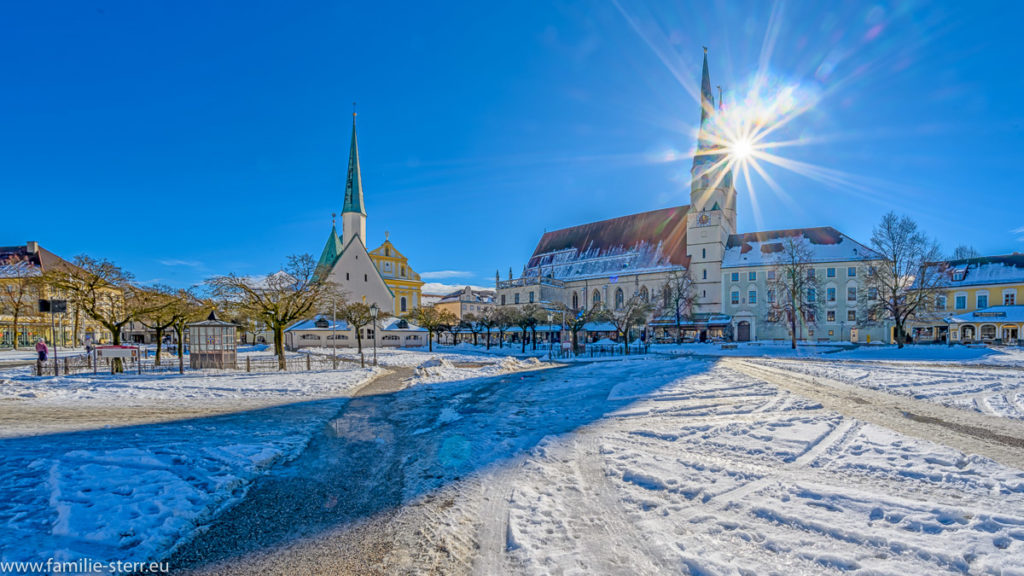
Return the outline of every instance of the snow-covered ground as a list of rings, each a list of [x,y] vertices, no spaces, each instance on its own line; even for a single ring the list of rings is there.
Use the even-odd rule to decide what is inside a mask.
[[[834,353],[852,346],[848,344],[838,343],[817,344],[811,343],[798,343],[797,349],[793,349],[789,343],[781,343],[773,341],[761,341],[741,343],[696,343],[674,344],[655,344],[651,345],[650,351],[665,354],[722,357],[760,356],[785,357],[812,357],[830,353]]]
[[[432,352],[425,348],[388,348],[378,347],[377,352],[378,366],[391,366],[414,367],[430,360],[440,358],[456,363],[471,362],[495,363],[497,357],[509,356],[514,357],[539,357],[547,355],[547,350],[532,352],[528,346],[526,354],[521,354],[518,346],[513,349],[492,347],[489,352],[484,346],[473,346],[469,344],[461,344],[454,346],[435,345]],[[337,348],[337,357],[357,362],[360,358],[357,348]],[[302,351],[330,356],[334,351],[330,348],[309,348]],[[372,362],[373,358],[372,345],[363,348],[363,356],[366,362]]]
[[[959,361],[970,362],[967,366],[955,364],[957,357],[945,357],[940,365],[929,362],[919,365],[904,363],[858,361],[848,362],[833,360],[814,362],[795,362],[787,360],[764,361],[772,365],[814,376],[938,403],[944,405],[1004,417],[1024,420],[1024,369],[999,366],[1005,362],[1013,362],[1013,355],[988,352],[985,356],[960,357]],[[976,366],[982,363],[996,364],[991,367]]]

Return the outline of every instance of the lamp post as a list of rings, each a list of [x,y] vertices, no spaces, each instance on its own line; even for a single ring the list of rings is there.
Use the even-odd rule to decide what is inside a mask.
[[[551,331],[551,327],[553,319],[553,314],[549,311],[547,314],[548,328],[547,332],[549,344],[549,360],[551,360],[553,355],[553,344]]]
[[[332,297],[332,323],[331,327],[332,349],[332,356],[333,360],[332,365],[334,369],[337,369],[338,358],[337,357],[337,340],[336,325],[337,321],[336,316],[336,298]]]
[[[377,319],[379,312],[379,308],[375,302],[370,308],[370,313],[372,321],[373,328],[374,362],[374,366],[377,366]]]

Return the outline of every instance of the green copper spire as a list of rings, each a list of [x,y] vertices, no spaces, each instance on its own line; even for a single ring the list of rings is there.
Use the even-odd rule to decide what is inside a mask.
[[[343,250],[341,240],[338,236],[335,225],[332,225],[332,230],[317,265],[317,269],[322,268],[331,269],[339,258]]]
[[[341,214],[353,212],[359,213],[365,215],[359,160],[356,129],[356,115],[353,111],[353,125],[346,185],[343,209]]]
[[[703,67],[702,71],[701,92],[701,126],[703,127],[708,118],[713,112],[715,108],[714,97],[712,91],[709,73],[707,54],[707,47],[704,47]]]

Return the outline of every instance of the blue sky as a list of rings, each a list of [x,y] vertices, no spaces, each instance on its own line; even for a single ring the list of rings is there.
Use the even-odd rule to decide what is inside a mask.
[[[708,45],[712,82],[725,86],[727,104],[740,101],[755,72],[798,91],[812,105],[771,136],[799,144],[777,150],[781,156],[816,167],[793,171],[769,164],[764,169],[788,201],[755,173],[750,187],[739,177],[739,231],[830,225],[866,243],[877,220],[889,209],[910,214],[948,250],[967,242],[986,254],[1024,251],[1024,110],[1024,46],[1016,26],[1024,12],[1015,3],[904,2],[511,2],[386,3],[382,2],[40,2],[5,3],[0,24],[0,189],[4,210],[1,245],[36,240],[65,258],[80,253],[111,259],[135,273],[139,281],[186,285],[216,274],[273,272],[291,253],[319,253],[342,201],[353,100],[357,102],[370,249],[382,243],[385,230],[425,278],[450,283],[492,284],[495,270],[521,269],[543,231],[689,202],[689,166],[699,108],[692,94],[699,81],[702,46]]]

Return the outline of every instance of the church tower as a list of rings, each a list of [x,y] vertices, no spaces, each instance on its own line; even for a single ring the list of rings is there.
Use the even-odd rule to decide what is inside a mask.
[[[721,137],[716,135],[715,115],[721,112],[716,109],[708,70],[707,51],[705,47],[701,86],[701,120],[698,138],[698,143],[691,170],[691,195],[687,226],[687,245],[690,262],[689,268],[696,290],[696,302],[695,311],[699,313],[720,313],[722,304],[722,288],[721,266],[727,241],[730,235],[736,232],[736,195],[728,155]]]
[[[356,125],[356,115],[353,111],[353,125],[344,201],[342,212],[342,246],[347,247],[352,238],[358,237],[365,247],[366,240],[366,215],[363,198],[357,140]]]

